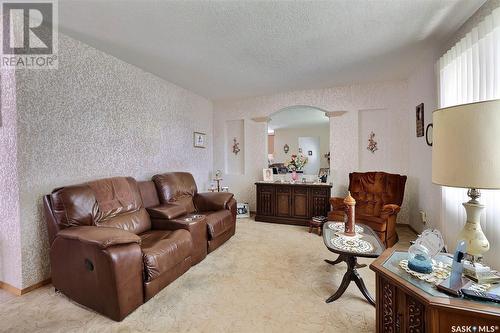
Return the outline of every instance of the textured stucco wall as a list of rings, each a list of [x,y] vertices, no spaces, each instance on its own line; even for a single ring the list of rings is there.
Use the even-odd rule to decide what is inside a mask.
[[[379,119],[380,122],[388,122],[394,127],[399,127],[387,139],[398,143],[397,148],[391,156],[394,161],[388,161],[387,165],[388,171],[406,174],[408,169],[408,114],[407,85],[406,81],[396,81],[368,84],[343,86],[324,89],[297,91],[266,96],[226,101],[219,101],[214,104],[214,169],[224,170],[224,148],[226,138],[222,127],[226,120],[245,119],[245,143],[247,148],[245,162],[245,175],[225,175],[225,182],[235,194],[238,200],[249,202],[252,210],[256,210],[254,182],[262,179],[262,170],[267,164],[267,123],[252,121],[256,117],[266,117],[283,108],[298,105],[312,106],[328,111],[348,111],[343,116],[330,118],[330,133],[331,169],[334,195],[344,195],[348,185],[348,173],[359,169],[359,144],[358,131],[359,125],[358,112],[385,109],[391,115],[390,119]],[[410,199],[407,194],[398,221],[402,223],[408,223],[408,214],[407,201]],[[365,170],[370,169],[370,165],[366,164]]]
[[[17,288],[21,288],[22,284],[21,257],[21,239],[19,213],[19,195],[17,165],[16,104],[15,76],[13,71],[2,70],[0,74],[1,84],[1,101],[2,105],[1,109],[0,122],[0,281],[8,283]]]
[[[59,70],[16,72],[17,85],[18,161],[22,250],[23,288],[49,277],[49,269],[47,233],[41,214],[41,197],[56,187],[109,176],[132,176],[139,180],[149,179],[153,174],[168,171],[188,171],[193,173],[200,189],[206,188],[213,163],[212,148],[212,102],[208,100],[73,39],[59,34]],[[193,131],[206,132],[208,140],[207,149],[193,148]]]

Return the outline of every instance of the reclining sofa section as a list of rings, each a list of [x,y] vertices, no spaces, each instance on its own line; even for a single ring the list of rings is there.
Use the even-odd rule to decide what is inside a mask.
[[[207,254],[221,245],[235,233],[236,211],[236,202],[231,193],[198,193],[194,179],[190,173],[168,173],[154,176],[152,181],[137,182],[132,177],[118,177],[98,180],[56,189],[44,198],[44,212],[49,234],[52,281],[54,287],[75,301],[117,321],[121,320],[185,272],[193,265],[204,259]]]

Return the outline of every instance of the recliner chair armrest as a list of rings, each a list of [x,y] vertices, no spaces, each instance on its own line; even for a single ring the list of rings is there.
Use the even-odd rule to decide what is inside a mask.
[[[332,207],[332,210],[340,210],[344,211],[345,209],[344,198],[336,197],[331,197],[330,199],[330,203]]]
[[[51,245],[50,253],[51,276],[54,287],[75,301],[119,322],[144,302],[143,283],[143,270],[144,266],[141,248],[139,244],[140,238],[136,235],[124,230],[107,227],[84,226],[80,227],[73,227],[60,231]]]
[[[146,208],[149,214],[152,219],[166,219],[171,220],[187,214],[185,207],[180,205],[174,204],[163,204],[154,207]]]
[[[193,198],[194,204],[197,210],[201,212],[206,211],[215,211],[229,208],[228,207],[228,204],[234,195],[232,193],[224,192],[208,192],[204,193],[199,193]]]
[[[121,229],[109,227],[83,226],[76,227],[72,227],[62,230],[56,235],[56,239],[61,238],[76,240],[88,244],[97,246],[102,249],[105,249],[112,246],[134,243],[140,244],[141,240],[139,236],[131,232]]]
[[[400,206],[393,204],[387,204],[382,207],[382,209],[380,215],[383,218],[387,218],[392,215],[396,215],[400,210]]]

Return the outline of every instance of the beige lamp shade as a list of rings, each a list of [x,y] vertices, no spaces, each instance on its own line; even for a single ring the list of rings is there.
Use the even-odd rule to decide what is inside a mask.
[[[500,189],[500,100],[489,101],[466,104],[440,109],[433,112],[433,140],[432,163],[432,182],[441,185],[455,187],[483,189]]]

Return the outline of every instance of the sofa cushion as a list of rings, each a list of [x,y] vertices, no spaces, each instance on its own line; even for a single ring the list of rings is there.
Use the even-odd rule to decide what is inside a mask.
[[[208,229],[209,239],[213,239],[221,235],[230,229],[234,223],[231,214],[230,210],[221,210],[213,212],[214,211],[202,212],[202,214],[206,215],[206,220]]]
[[[190,173],[184,172],[172,172],[170,173],[166,173],[153,176],[152,180],[155,184],[158,194],[161,203],[175,203],[184,207],[188,213],[192,213],[196,210],[193,202],[193,198],[197,193],[197,187],[194,178]]]
[[[80,226],[91,225],[120,228],[138,234],[151,228],[151,223],[148,215],[143,206],[139,190],[135,179],[128,177],[114,177],[61,188],[54,190],[51,196],[51,202],[55,219],[61,228],[72,226]]]
[[[143,254],[145,280],[148,282],[154,279],[173,268],[191,255],[192,249],[192,238],[187,230],[180,229],[175,231],[161,230],[151,230],[139,235],[141,239],[141,247]]]

